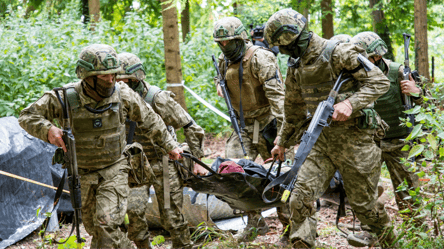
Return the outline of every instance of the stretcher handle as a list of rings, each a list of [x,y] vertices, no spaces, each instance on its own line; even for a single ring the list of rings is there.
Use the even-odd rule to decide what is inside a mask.
[[[188,153],[183,152],[185,153],[180,153],[181,156],[186,157],[191,159],[195,162],[203,167],[213,174],[216,175],[221,175],[215,171],[210,167],[194,156]]]

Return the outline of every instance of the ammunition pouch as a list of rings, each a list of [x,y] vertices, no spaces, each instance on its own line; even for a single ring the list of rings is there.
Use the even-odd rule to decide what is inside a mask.
[[[362,109],[361,111],[363,115],[358,118],[358,122],[357,127],[361,129],[376,129],[378,126],[378,121],[377,117],[378,115],[376,111],[374,109],[366,108],[367,109]]]
[[[127,145],[124,149],[123,153],[126,157],[129,165],[131,169],[130,170],[128,176],[128,183],[130,188],[139,187],[146,185],[151,185],[156,179],[153,171],[144,152],[143,153],[143,148],[141,144],[134,142],[134,143]]]

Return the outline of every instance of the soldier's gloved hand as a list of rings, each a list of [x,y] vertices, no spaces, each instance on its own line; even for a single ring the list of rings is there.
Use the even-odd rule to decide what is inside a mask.
[[[178,147],[176,147],[176,148],[169,152],[168,151],[169,157],[172,160],[177,160],[181,158],[180,153],[184,153],[183,152],[182,148]]]
[[[208,170],[206,169],[202,166],[198,164],[194,164],[194,167],[193,172],[195,175],[199,175],[204,176],[208,174]]]
[[[410,73],[409,78],[409,80],[403,80],[400,82],[402,93],[407,95],[410,96],[412,95],[409,93],[413,93],[420,94],[421,92],[421,90],[417,87],[415,82]]]
[[[284,158],[285,148],[281,146],[275,145],[275,147],[271,150],[271,154],[274,159],[277,155],[277,159],[282,160],[280,161],[284,161]]]
[[[67,152],[67,150],[64,142],[62,138],[63,132],[63,131],[55,126],[51,126],[51,127],[48,132],[48,141],[52,144],[62,148],[64,152]]]
[[[218,96],[223,97],[224,97],[221,87],[218,83],[217,86],[217,92]]]
[[[333,121],[345,121],[349,118],[352,113],[353,110],[350,101],[347,99],[343,101],[334,105],[334,112],[332,117]]]

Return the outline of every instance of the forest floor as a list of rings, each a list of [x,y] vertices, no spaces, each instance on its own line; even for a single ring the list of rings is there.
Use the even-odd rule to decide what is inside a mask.
[[[237,244],[233,240],[230,232],[219,231],[218,229],[209,229],[212,233],[213,238],[222,235],[223,238],[214,240],[207,243],[201,240],[195,244],[201,246],[198,248],[283,248],[275,244],[280,240],[280,236],[284,229],[275,212],[271,215],[265,218],[270,230],[266,235],[259,236],[252,242]],[[321,206],[321,210],[317,213],[318,223],[317,227],[318,237],[316,246],[322,248],[353,248],[347,242],[345,238],[341,236],[341,232],[336,228],[335,223],[337,209],[337,205],[323,202],[327,204]],[[400,226],[403,221],[397,211],[397,206],[394,197],[392,185],[387,170],[383,168],[381,175],[380,183],[384,188],[385,207],[395,225]],[[227,138],[207,138],[205,145],[207,157],[204,161],[209,164],[218,156],[224,157],[224,145]],[[40,248],[41,242],[36,231],[8,248],[15,249]],[[163,235],[166,241],[159,245],[153,247],[163,249],[168,249],[172,247],[171,238],[167,235],[168,233],[162,230],[154,230],[150,232],[153,238],[159,235]],[[71,224],[64,224],[60,230],[56,232],[57,238],[67,238],[71,229]],[[82,224],[81,229],[81,233],[86,240],[84,249],[89,249],[92,237],[88,235]],[[351,225],[353,221],[353,217],[351,211],[347,211],[347,216],[340,219],[340,224],[346,224]],[[45,245],[45,248],[58,248],[54,245]],[[255,162],[262,163],[263,161],[259,158]],[[430,221],[426,221],[430,223],[428,227],[433,227]],[[359,227],[359,222],[358,220],[355,227]]]

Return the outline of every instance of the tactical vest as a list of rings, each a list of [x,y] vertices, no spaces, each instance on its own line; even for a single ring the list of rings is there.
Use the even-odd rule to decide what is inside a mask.
[[[226,82],[231,100],[232,106],[238,113],[240,109],[240,95],[241,93],[243,111],[246,112],[256,110],[270,105],[269,101],[265,94],[263,87],[260,81],[253,76],[251,70],[251,59],[256,50],[260,48],[259,46],[252,46],[248,48],[242,60],[243,73],[242,78],[242,87],[240,93],[239,84],[239,72],[240,62],[233,64],[229,65],[226,71]]]
[[[107,110],[100,113],[94,113],[82,104],[80,100],[79,93],[82,89],[81,84],[70,84],[65,86],[71,113],[70,119],[72,131],[76,141],[76,151],[78,167],[85,169],[100,169],[114,164],[121,156],[126,143],[123,109],[121,105],[120,88],[119,83],[114,86],[116,91],[111,97],[111,104],[102,108]]]
[[[337,40],[329,40],[320,55],[312,65],[301,65],[295,72],[295,77],[297,82],[301,88],[302,97],[310,113],[314,114],[317,107],[320,102],[327,99],[337,77],[334,75],[331,63],[331,57],[334,50],[339,43]],[[353,94],[357,89],[357,82],[353,81],[349,81],[342,86],[339,93],[344,96],[338,96],[338,98],[347,98]]]
[[[385,138],[392,138],[403,137],[408,135],[408,128],[400,126],[400,122],[399,118],[405,118],[404,109],[400,87],[398,80],[398,71],[401,65],[400,63],[392,62],[384,60],[388,66],[388,72],[386,76],[390,81],[390,88],[385,94],[378,98],[375,104],[374,108],[378,113],[381,117],[390,127],[386,134]]]
[[[133,137],[133,141],[136,142],[140,143],[142,146],[146,156],[147,156],[148,160],[156,159],[160,159],[161,157],[165,152],[161,150],[161,148],[153,143],[151,139],[145,135],[145,133],[140,128],[136,127],[135,132]],[[160,92],[161,90],[159,87],[155,86],[150,86],[147,93],[143,98],[145,102],[152,106],[155,98],[156,94]],[[129,134],[130,126],[130,122],[127,120],[126,124],[126,128],[127,134]],[[168,129],[170,132],[171,133],[170,129]],[[174,133],[174,128],[173,131]]]

